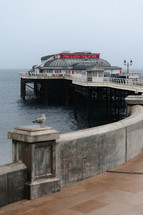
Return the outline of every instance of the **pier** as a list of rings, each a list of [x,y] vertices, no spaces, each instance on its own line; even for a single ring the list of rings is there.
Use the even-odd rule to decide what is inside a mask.
[[[87,110],[89,125],[90,128],[90,120],[92,116],[92,111],[93,107],[102,102],[105,102],[106,112],[110,117],[112,112],[115,116],[114,118],[120,119],[120,113],[125,111],[125,98],[129,95],[141,95],[143,92],[143,83],[139,80],[134,81],[129,79],[113,78],[103,78],[103,81],[101,82],[95,80],[89,81],[84,77],[81,74],[77,75],[72,75],[52,76],[46,73],[41,73],[37,74],[33,73],[32,74],[20,74],[21,82],[21,96],[24,101],[26,100],[26,95],[28,95],[28,90],[32,91],[33,95],[41,100],[44,104],[48,104],[52,101],[59,101],[66,105],[72,104],[74,107],[74,115],[76,119],[78,112],[79,106],[82,101],[87,108]]]
[[[73,103],[75,112],[75,118],[77,114],[78,104],[82,100],[83,100],[88,109],[88,114],[90,117],[93,102],[98,103],[104,101],[106,104],[107,114],[114,107],[115,114],[120,112],[123,107],[125,108],[124,98],[129,95],[139,95],[143,93],[143,83],[140,75],[135,73],[136,74],[126,74],[122,73],[122,68],[117,66],[112,66],[107,60],[100,58],[100,53],[92,53],[87,51],[81,52],[76,52],[72,53],[69,51],[65,51],[60,53],[44,56],[41,59],[41,63],[32,67],[32,69],[25,74],[20,73],[21,83],[21,97],[25,100],[28,93],[28,88],[32,90],[35,96],[42,100],[43,103],[48,104],[53,100],[56,101],[60,101],[67,105]]]
[[[59,91],[61,86],[65,93],[65,85],[66,87],[66,91],[68,91],[68,88],[73,87],[72,91],[73,90],[81,86],[84,90],[79,92],[84,93],[84,91],[89,91],[85,89],[88,89],[107,88],[109,89],[125,91],[130,93],[131,94],[142,94],[143,92],[143,82],[140,80],[134,80],[119,78],[110,78],[106,79],[106,77],[102,82],[90,81],[85,80],[82,76],[66,76],[68,75],[53,77],[55,76],[48,76],[48,74],[34,74],[30,75],[22,73],[20,73],[21,83],[21,97],[24,99],[26,95],[26,88],[31,87],[34,91],[36,95],[40,94],[40,91],[44,90],[43,94],[48,94],[48,90],[50,89],[50,82],[52,86],[52,84],[56,83],[54,84],[58,85],[57,87]],[[33,87],[28,86],[29,82],[31,84],[32,82],[33,86]],[[94,97],[93,94],[92,97]]]

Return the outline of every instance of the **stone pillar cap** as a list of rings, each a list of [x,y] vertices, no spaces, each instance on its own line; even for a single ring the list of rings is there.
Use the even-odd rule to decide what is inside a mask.
[[[59,132],[50,127],[40,127],[37,125],[32,125],[28,126],[23,126],[17,127],[9,132],[8,133],[8,138],[14,140],[30,143],[41,142],[53,140],[55,140],[59,138]]]

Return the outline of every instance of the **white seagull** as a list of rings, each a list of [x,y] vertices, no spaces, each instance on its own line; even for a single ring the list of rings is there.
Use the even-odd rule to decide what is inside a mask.
[[[44,114],[42,114],[42,117],[40,117],[33,121],[33,123],[39,123],[40,125],[41,128],[41,124],[45,122],[46,118],[46,115]]]

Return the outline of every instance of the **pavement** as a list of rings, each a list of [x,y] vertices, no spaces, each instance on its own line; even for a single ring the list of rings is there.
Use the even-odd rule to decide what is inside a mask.
[[[118,167],[113,169],[109,172],[105,172],[99,175],[63,188],[60,192],[48,195],[38,199],[32,200],[24,200],[14,203],[8,205],[0,208],[0,215],[143,215],[143,152],[136,157],[128,162]]]

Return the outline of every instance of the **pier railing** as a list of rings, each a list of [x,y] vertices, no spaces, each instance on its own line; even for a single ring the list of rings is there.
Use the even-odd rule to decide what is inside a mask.
[[[136,80],[132,79],[117,78],[113,78],[112,77],[111,82],[113,82],[117,84],[128,85],[143,86],[143,81],[139,79]]]
[[[89,82],[95,83],[100,81],[96,81],[96,78],[91,77],[90,82],[89,80],[87,76],[79,74],[69,75],[71,74],[62,74],[56,73],[58,74],[42,73],[37,74],[35,73],[19,73],[20,77],[23,78],[53,78],[61,78],[59,79],[63,78],[73,80],[74,82],[87,83]],[[122,78],[118,78],[104,77],[102,82],[105,83],[113,83],[121,85],[138,86],[143,86],[143,80],[141,79],[134,79]]]

